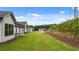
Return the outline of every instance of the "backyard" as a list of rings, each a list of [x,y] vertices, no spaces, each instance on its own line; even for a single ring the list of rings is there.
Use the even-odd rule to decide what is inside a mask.
[[[0,50],[3,51],[73,51],[76,50],[74,51],[79,50],[78,48],[74,47],[71,46],[71,45],[64,43],[64,42],[57,39],[51,36],[44,32],[32,32],[30,33],[23,35],[25,36],[20,36],[16,38],[16,39],[6,43],[2,44],[0,44]]]

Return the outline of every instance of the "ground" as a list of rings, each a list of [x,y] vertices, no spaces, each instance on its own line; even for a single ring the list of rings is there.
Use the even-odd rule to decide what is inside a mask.
[[[65,43],[57,39],[56,39],[53,37],[49,35],[44,32],[31,32],[33,33],[29,33],[23,36],[17,37],[16,39],[6,43],[2,44],[0,44],[0,50],[3,51],[1,50],[6,51],[72,51],[79,50],[78,48],[72,47],[72,46]]]
[[[79,37],[78,36],[74,36],[74,35],[68,32],[64,32],[54,31],[48,31],[47,33],[51,36],[52,36],[58,39],[59,40],[71,45],[74,47],[75,47],[79,48]]]

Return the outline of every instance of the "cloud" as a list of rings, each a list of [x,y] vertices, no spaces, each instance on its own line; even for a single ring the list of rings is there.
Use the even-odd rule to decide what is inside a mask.
[[[18,20],[16,21],[26,21],[26,20],[25,16],[18,16],[20,17],[14,17]]]
[[[29,13],[26,15],[27,17],[31,16],[35,17],[40,16],[41,16],[41,15],[34,13]]]
[[[41,16],[38,14],[31,14],[34,16]]]
[[[65,13],[65,11],[60,11],[61,14]]]
[[[32,14],[33,13],[29,13],[23,16],[18,16],[16,17],[17,21],[28,21],[26,22],[30,25],[39,25],[48,24],[52,24],[57,23],[57,24],[67,20],[68,18],[69,20],[69,16],[67,15],[54,14],[49,14],[45,15],[47,14],[42,14],[42,15],[34,13]]]

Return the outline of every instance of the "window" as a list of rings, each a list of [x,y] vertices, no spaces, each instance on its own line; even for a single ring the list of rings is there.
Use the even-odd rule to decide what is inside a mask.
[[[10,25],[9,23],[9,35],[12,35],[13,33],[13,25]]]
[[[13,35],[13,25],[11,24],[5,24],[5,36]]]
[[[8,36],[9,30],[8,32],[9,29],[8,24],[5,24],[5,36]]]

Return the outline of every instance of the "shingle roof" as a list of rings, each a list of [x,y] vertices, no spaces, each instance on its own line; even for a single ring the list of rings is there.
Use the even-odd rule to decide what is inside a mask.
[[[0,20],[4,19],[2,18],[4,17],[8,14],[10,14],[15,22],[16,20],[14,16],[12,11],[0,11]]]
[[[9,13],[11,12],[7,11],[0,11],[0,17],[4,17]]]
[[[25,25],[21,24],[18,22],[16,22],[15,25],[15,27],[23,27],[24,29]]]
[[[24,27],[26,26],[24,25],[28,23],[26,22],[17,21],[15,26],[17,27],[21,27],[19,26]]]
[[[24,25],[28,23],[26,22],[18,21],[17,23]]]

